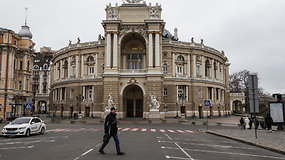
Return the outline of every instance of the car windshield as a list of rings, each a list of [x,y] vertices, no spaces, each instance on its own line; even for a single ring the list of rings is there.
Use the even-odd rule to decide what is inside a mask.
[[[20,124],[29,123],[30,122],[30,118],[17,118],[19,119],[15,119],[13,122],[12,120],[12,124]]]

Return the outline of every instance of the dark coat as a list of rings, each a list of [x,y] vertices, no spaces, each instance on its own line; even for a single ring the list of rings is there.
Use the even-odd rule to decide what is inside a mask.
[[[118,130],[117,125],[117,123],[116,114],[111,113],[107,115],[105,121],[104,126],[105,134],[107,134],[111,136],[113,136],[117,135]]]
[[[271,126],[273,124],[273,120],[271,116],[269,115],[268,114],[265,118],[265,122],[267,126]]]

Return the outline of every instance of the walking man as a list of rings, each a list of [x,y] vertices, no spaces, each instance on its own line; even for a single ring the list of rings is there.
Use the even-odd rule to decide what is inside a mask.
[[[266,117],[265,118],[265,123],[268,129],[268,132],[271,133],[272,132],[272,128],[273,120],[269,113],[268,113]]]
[[[116,145],[117,155],[124,155],[125,153],[120,151],[120,146],[118,137],[117,133],[118,133],[116,114],[116,108],[112,107],[111,110],[110,114],[107,115],[105,120],[104,127],[105,133],[104,140],[104,141],[99,151],[101,154],[105,154],[104,149],[107,145],[109,142],[109,140],[112,136],[114,140]],[[106,140],[105,138],[106,136],[107,138]]]

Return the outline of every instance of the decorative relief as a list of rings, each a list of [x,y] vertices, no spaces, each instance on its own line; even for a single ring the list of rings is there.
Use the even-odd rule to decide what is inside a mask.
[[[127,34],[127,33],[132,31],[135,32],[139,33],[145,36],[147,35],[147,30],[145,26],[122,26],[120,29],[119,36],[121,36]]]
[[[118,9],[116,8],[108,8],[108,12],[107,10],[108,14],[108,20],[118,20]]]
[[[148,18],[153,19],[159,19],[159,10],[158,9],[153,7],[153,9],[152,7],[149,11],[150,17]]]

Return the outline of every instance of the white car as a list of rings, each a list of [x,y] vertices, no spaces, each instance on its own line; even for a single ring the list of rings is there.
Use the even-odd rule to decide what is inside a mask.
[[[18,118],[11,122],[2,129],[2,135],[5,137],[22,135],[29,136],[32,134],[38,133],[43,135],[46,129],[46,123],[39,118],[37,117],[20,117],[22,118]]]

